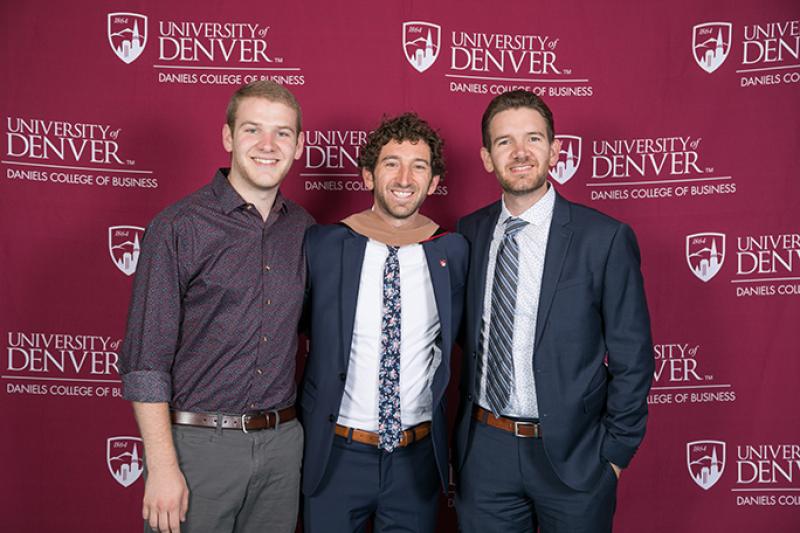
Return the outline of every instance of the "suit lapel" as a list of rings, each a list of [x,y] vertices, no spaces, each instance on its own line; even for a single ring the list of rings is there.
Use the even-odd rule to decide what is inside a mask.
[[[539,345],[555,293],[556,286],[559,279],[572,237],[573,232],[566,226],[570,221],[570,208],[568,202],[556,193],[556,197],[551,225],[548,238],[537,316],[534,350]]]
[[[342,324],[342,343],[341,352],[343,359],[343,369],[347,368],[349,360],[361,274],[367,241],[365,237],[356,234],[352,234],[344,240],[342,246],[342,256],[340,294],[340,313]]]
[[[431,385],[431,389],[433,396],[433,406],[438,406],[444,393],[450,378],[450,372],[449,355],[453,340],[454,333],[452,327],[451,287],[450,268],[448,264],[447,250],[441,238],[422,243],[425,254],[440,323],[440,348],[442,352],[442,359],[434,375]]]
[[[452,345],[451,316],[451,310],[450,299],[451,295],[449,269],[447,265],[447,256],[438,239],[422,243],[432,284],[441,329],[442,345],[447,346]]]
[[[471,330],[473,334],[473,346],[478,346],[484,305],[484,298],[487,279],[487,274],[490,244],[492,240],[494,229],[501,211],[501,205],[498,200],[480,221],[478,221],[474,237],[470,243],[474,248],[473,258],[476,275],[475,282],[471,291],[475,311]]]

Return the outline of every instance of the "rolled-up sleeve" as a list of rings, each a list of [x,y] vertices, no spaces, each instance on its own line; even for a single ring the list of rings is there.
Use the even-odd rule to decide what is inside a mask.
[[[119,367],[123,385],[123,397],[129,401],[150,402],[169,402],[172,398],[172,383],[171,370],[179,341],[181,318],[181,289],[178,250],[178,239],[174,219],[162,213],[153,220],[144,233],[133,286],[132,298],[130,303],[126,334],[121,354]]]

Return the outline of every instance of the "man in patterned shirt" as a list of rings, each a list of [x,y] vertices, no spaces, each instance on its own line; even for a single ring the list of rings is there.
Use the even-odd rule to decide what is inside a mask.
[[[306,234],[311,324],[310,329],[311,346],[300,400],[306,436],[303,488],[304,497],[304,525],[307,532],[360,531],[373,516],[376,530],[431,532],[435,529],[439,489],[447,487],[448,453],[444,394],[450,375],[450,352],[462,311],[463,286],[467,270],[467,246],[461,236],[446,232],[418,211],[427,196],[433,194],[444,171],[441,138],[427,123],[415,115],[407,114],[385,120],[369,137],[359,160],[365,184],[373,193],[373,208],[346,218],[341,224],[313,227]]]
[[[144,443],[147,472],[142,517],[151,528],[162,531],[242,532],[257,531],[293,532],[296,526],[303,433],[295,415],[294,369],[297,345],[297,325],[302,310],[305,276],[301,239],[313,220],[302,208],[282,196],[278,187],[302,151],[301,110],[292,93],[273,82],[260,81],[239,88],[230,100],[221,139],[231,155],[231,169],[220,169],[209,184],[158,214],[145,231],[130,307],[128,326],[120,363],[125,398],[131,400]]]

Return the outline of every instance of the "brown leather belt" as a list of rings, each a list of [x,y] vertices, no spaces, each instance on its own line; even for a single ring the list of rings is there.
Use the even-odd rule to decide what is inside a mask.
[[[255,411],[239,415],[225,415],[189,412],[175,410],[171,411],[171,419],[173,424],[178,425],[200,427],[217,428],[219,424],[223,429],[234,429],[241,430],[245,433],[252,431],[276,428],[281,424],[296,418],[296,413],[294,405],[280,410],[264,411]]]
[[[351,438],[353,441],[374,446],[379,446],[379,434],[377,433],[348,427],[337,424],[335,428],[335,435],[345,438]],[[424,422],[402,432],[401,434],[399,447],[406,447],[428,436],[431,431],[431,422]]]
[[[521,421],[503,417],[495,417],[493,413],[475,404],[473,414],[475,419],[490,426],[510,432],[519,437],[532,438],[541,438],[542,434],[540,424],[536,422]]]

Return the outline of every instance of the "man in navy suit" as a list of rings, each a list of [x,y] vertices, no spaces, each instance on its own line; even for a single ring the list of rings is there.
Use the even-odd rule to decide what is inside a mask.
[[[456,429],[457,509],[462,530],[469,533],[535,531],[538,526],[542,532],[610,532],[616,503],[616,486],[621,470],[627,466],[644,437],[647,412],[646,399],[653,373],[652,344],[637,243],[630,227],[592,209],[564,200],[546,180],[549,168],[557,163],[561,144],[554,137],[552,112],[538,96],[521,90],[501,94],[491,101],[482,118],[483,146],[480,153],[486,170],[495,174],[502,188],[502,199],[461,219],[457,229],[469,240],[471,265],[468,282],[460,408]]]
[[[412,113],[385,120],[369,137],[360,157],[363,178],[374,199],[372,209],[348,217],[338,224],[311,227],[306,234],[311,345],[300,400],[306,440],[303,480],[305,532],[362,532],[372,516],[375,531],[434,532],[440,488],[447,487],[448,455],[444,393],[450,377],[449,354],[461,319],[469,247],[460,235],[445,232],[418,211],[427,196],[433,194],[444,171],[441,139],[428,124]]]

